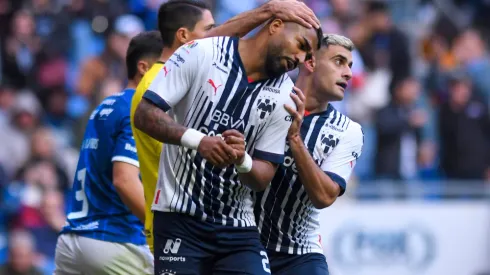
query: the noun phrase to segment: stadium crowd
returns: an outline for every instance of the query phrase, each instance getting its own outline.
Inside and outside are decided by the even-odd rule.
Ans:
[[[57,234],[65,222],[64,199],[72,181],[84,128],[91,111],[104,98],[122,90],[126,76],[124,59],[129,40],[140,31],[155,28],[158,8],[165,0],[0,0],[0,164],[0,265],[0,274],[52,274]],[[305,0],[321,20],[324,32],[343,34],[352,39],[357,48],[354,53],[353,77],[344,101],[333,105],[363,125],[365,137],[364,149],[355,171],[357,186],[377,179],[402,181],[467,180],[490,181],[490,77],[490,59],[487,42],[490,29],[484,27],[486,18],[490,17],[490,4],[486,1],[417,1]],[[211,2],[218,23],[261,4],[263,0],[216,0]]]

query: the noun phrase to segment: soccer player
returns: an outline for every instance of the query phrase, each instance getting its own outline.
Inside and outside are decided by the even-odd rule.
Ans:
[[[170,0],[160,7],[158,15],[158,25],[162,37],[164,49],[160,58],[145,75],[139,84],[133,97],[131,107],[131,124],[136,144],[140,164],[140,168],[146,202],[145,234],[151,251],[153,252],[153,241],[152,237],[153,215],[151,207],[157,182],[159,161],[162,148],[162,143],[134,127],[134,114],[139,103],[151,83],[162,68],[164,64],[180,46],[195,39],[224,35],[235,35],[242,36],[254,29],[272,17],[276,17],[283,20],[290,20],[302,24],[306,27],[319,26],[316,18],[313,13],[304,3],[293,0],[280,1],[274,0],[269,2],[254,10],[243,13],[231,19],[220,26],[214,28],[214,20],[209,7],[205,2],[194,0],[182,0],[174,1]],[[175,55],[169,62],[180,62],[183,56]]]
[[[137,108],[134,119],[136,127],[159,141],[166,143],[161,156],[158,183],[153,203],[154,217],[155,273],[198,274],[270,274],[266,252],[261,245],[253,214],[251,192],[264,190],[272,178],[278,165],[283,162],[287,130],[292,122],[285,120],[288,115],[284,107],[285,103],[293,106],[292,82],[286,73],[305,61],[319,45],[322,30],[309,29],[297,24],[275,19],[269,22],[250,39],[244,40],[234,37],[215,37],[192,41],[179,48],[174,55],[175,59],[167,63],[152,83]]]
[[[333,34],[324,36],[321,49],[315,53],[313,61],[308,62],[301,66],[296,86],[305,93],[297,93],[304,103],[295,99],[298,110],[287,107],[291,116],[285,119],[294,121],[289,129],[284,162],[280,165],[269,187],[263,192],[257,194],[255,209],[256,221],[261,234],[261,240],[268,251],[272,274],[306,274],[311,275],[328,274],[328,267],[323,252],[319,230],[319,210],[329,206],[345,192],[347,182],[361,152],[363,144],[363,133],[360,125],[334,109],[329,102],[343,99],[345,90],[352,75],[351,70],[353,44],[348,38]]]
[[[144,200],[142,184],[139,178],[139,164],[130,123],[130,103],[136,87],[143,75],[160,56],[162,49],[162,42],[159,32],[144,32],[134,37],[129,44],[126,57],[128,80],[127,88],[120,93],[106,98],[92,113],[87,125],[68,207],[67,223],[58,239],[55,258],[56,266],[55,274],[153,274],[153,257],[146,244],[142,222],[145,218]]]

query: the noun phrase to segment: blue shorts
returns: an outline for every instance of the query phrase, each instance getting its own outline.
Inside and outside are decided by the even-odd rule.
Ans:
[[[319,253],[309,253],[301,255],[294,255],[283,253],[274,252],[268,251],[270,263],[271,270],[273,275],[296,275],[300,274],[317,275],[329,275],[328,267],[325,256]]]
[[[154,212],[154,242],[155,274],[201,275],[214,274],[246,274],[255,275],[270,274],[270,269],[266,252],[261,243],[257,227],[233,227],[201,221],[185,214],[161,212]]]

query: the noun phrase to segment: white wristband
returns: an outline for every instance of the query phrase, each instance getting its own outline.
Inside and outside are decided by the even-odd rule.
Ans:
[[[251,157],[248,153],[245,153],[244,160],[240,165],[235,165],[235,167],[238,173],[247,173],[251,171],[252,169],[253,161]]]
[[[189,148],[195,150],[197,150],[201,141],[206,135],[194,129],[188,128],[184,133],[181,138],[181,145],[184,147]]]

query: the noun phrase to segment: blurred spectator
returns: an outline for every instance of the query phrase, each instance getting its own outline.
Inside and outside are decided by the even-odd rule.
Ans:
[[[85,129],[86,122],[90,113],[95,107],[106,95],[120,92],[126,83],[122,83],[126,77],[125,57],[127,48],[130,40],[133,36],[144,30],[144,25],[141,19],[132,15],[122,15],[115,20],[114,25],[108,36],[104,52],[100,55],[90,59],[83,64],[80,73],[76,89],[77,93],[87,98],[90,102],[90,109],[85,111],[85,116],[81,118],[77,124],[76,134],[78,138],[76,144],[81,144],[81,140]]]
[[[423,40],[422,51],[423,57],[429,66],[428,73],[425,78],[425,83],[428,91],[434,103],[439,103],[447,101],[448,94],[447,96],[446,74],[452,70],[454,70],[457,65],[457,61],[452,49],[452,42],[457,34],[457,30],[450,20],[444,17],[442,17],[436,22],[432,33]]]
[[[25,182],[22,186],[22,190],[19,194],[20,203],[18,213],[14,219],[12,227],[25,229],[31,233],[35,240],[38,254],[36,258],[36,265],[42,267],[49,269],[52,273],[56,244],[57,236],[65,220],[63,194],[56,189],[56,177],[53,167],[48,163],[41,163],[27,171]]]
[[[409,44],[406,35],[399,30],[393,25],[387,4],[383,1],[368,1],[366,4],[366,10],[361,19],[357,27],[352,30],[351,36],[362,56],[364,63],[372,72],[380,69],[388,72],[388,81],[389,85],[385,88],[390,90],[394,87],[395,83],[411,75],[412,71],[412,64],[410,56]]]
[[[417,156],[421,142],[421,129],[427,121],[427,115],[426,111],[415,108],[415,102],[420,93],[420,84],[416,79],[409,77],[399,82],[395,87],[392,100],[389,105],[378,112],[376,118],[376,128],[378,133],[376,163],[376,170],[377,176],[381,178],[410,180],[416,178],[418,170],[417,163]]]
[[[7,263],[0,268],[0,275],[42,275],[43,273],[35,267],[35,245],[34,240],[31,235],[27,232],[22,230],[18,230],[11,233],[9,239],[9,258]]]
[[[469,179],[480,180],[485,179],[490,180],[490,119],[487,106],[474,95],[471,81],[464,73],[459,71],[452,74],[449,89],[449,101],[441,107],[439,118],[439,125],[441,141],[441,166],[446,176],[451,179]]]
[[[104,80],[111,78],[115,78],[120,81],[125,78],[126,74],[125,69],[125,58],[126,52],[130,39],[135,35],[144,30],[143,22],[137,17],[130,15],[124,15],[117,18],[114,24],[114,28],[110,33],[108,37],[106,50],[99,56],[93,58],[84,63],[81,70],[78,85],[77,92],[85,96],[93,99],[99,101],[101,100],[99,92]],[[120,87],[123,87],[123,83],[120,83]],[[117,90],[121,90],[119,87]]]
[[[35,31],[35,22],[31,13],[26,10],[21,10],[16,12],[12,21],[10,32],[9,36],[3,41],[2,50],[2,70],[3,78],[7,78],[11,83],[20,88],[26,87],[26,85],[35,85],[34,76],[37,64],[36,62],[37,56],[41,48],[41,42]]]
[[[10,116],[10,112],[15,102],[15,88],[9,85],[4,85],[0,86],[0,126],[4,126],[8,121]]]
[[[68,114],[67,106],[68,104],[68,94],[63,87],[57,87],[45,90],[42,94],[42,99],[45,111],[42,121],[54,134],[56,148],[66,148],[74,146],[75,137],[73,131],[74,121]]]
[[[38,124],[41,111],[41,107],[36,97],[31,93],[27,91],[21,91],[16,97],[9,124],[3,127],[2,131],[0,131],[0,140],[2,141],[0,144],[0,162],[4,167],[9,176],[13,176],[15,172],[28,159],[30,154],[29,149],[30,138],[32,133]]]
[[[0,0],[0,35],[2,38],[7,36],[9,32],[10,23],[12,18],[12,14],[22,6],[22,1]]]
[[[49,187],[53,186],[60,191],[64,191],[68,189],[69,183],[68,175],[66,173],[61,163],[57,158],[54,136],[50,130],[46,128],[39,128],[33,133],[31,141],[31,155],[28,161],[17,171],[16,179],[25,181],[27,177],[29,177],[32,169],[36,170],[39,167],[46,167],[41,170],[44,171],[49,171],[55,174],[54,176],[45,178],[41,176],[40,182],[44,182],[48,178],[52,178],[53,183],[49,183],[43,186]]]
[[[485,104],[490,105],[490,78],[488,77],[490,74],[490,57],[486,48],[486,46],[479,32],[472,29],[468,29],[461,34],[456,40],[454,44],[454,53],[457,59],[467,71],[471,81],[473,84],[473,88],[476,93],[485,100]]]

